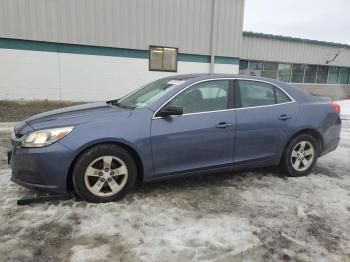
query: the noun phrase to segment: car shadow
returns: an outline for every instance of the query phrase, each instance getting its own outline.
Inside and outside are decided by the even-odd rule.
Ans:
[[[165,180],[142,184],[136,187],[134,191],[136,193],[141,193],[146,194],[156,190],[164,189],[171,190],[171,189],[175,190],[186,187],[193,188],[206,186],[210,186],[214,185],[219,187],[224,186],[240,187],[248,183],[253,180],[261,180],[267,176],[271,176],[275,177],[279,179],[287,180],[289,178],[284,174],[276,167],[264,167],[266,168],[247,169],[239,171],[225,172],[221,173],[203,174],[190,175],[187,177],[177,178],[173,178]]]

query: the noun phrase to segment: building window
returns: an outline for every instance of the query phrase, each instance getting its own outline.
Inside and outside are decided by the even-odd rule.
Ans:
[[[328,73],[328,66],[318,66],[317,73],[316,83],[325,84],[327,83]]]
[[[177,63],[178,49],[176,48],[166,47],[150,46],[149,66],[149,70],[154,71],[162,71],[177,72]]]
[[[292,75],[291,82],[296,83],[303,83],[304,75],[304,73],[305,65],[301,64],[293,64],[292,69]]]
[[[291,64],[278,64],[278,69],[277,76],[278,80],[285,82],[290,82],[291,68]]]
[[[239,65],[239,70],[246,70],[248,67],[248,61],[246,60],[240,60]]]
[[[264,70],[271,71],[277,71],[278,65],[277,63],[269,62],[264,62]]]
[[[338,84],[345,85],[350,84],[350,68],[346,67],[328,66],[317,65],[295,64],[281,63],[262,61],[258,61],[240,60],[240,73],[248,73],[264,77],[270,78],[277,79],[284,82],[299,83],[324,84]],[[253,70],[258,72],[252,72]],[[249,69],[246,71],[244,70]]]
[[[253,61],[249,61],[249,69],[252,70],[263,70],[263,62]]]
[[[330,67],[329,69],[328,80],[328,84],[336,84],[338,83],[339,73],[339,67]]]
[[[305,68],[304,84],[305,83],[315,83],[316,79],[317,67],[316,65],[306,65]]]
[[[348,68],[340,68],[339,77],[339,84],[348,84],[349,82],[350,69]]]

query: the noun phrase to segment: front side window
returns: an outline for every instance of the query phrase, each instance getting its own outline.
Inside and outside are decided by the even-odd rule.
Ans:
[[[213,81],[208,81],[196,84],[181,93],[172,100],[169,104],[172,105],[182,107],[184,114],[204,112],[212,111],[223,110],[228,108],[228,100],[229,80],[215,80]]]
[[[177,48],[163,47],[154,46],[150,46],[149,68],[152,71],[164,71],[177,72],[177,56],[178,52]]]
[[[279,89],[269,84],[260,82],[243,80],[238,82],[238,84],[240,99],[237,106],[242,108],[247,107],[251,107],[271,105],[281,103],[285,103],[291,101],[289,97],[283,92]]]

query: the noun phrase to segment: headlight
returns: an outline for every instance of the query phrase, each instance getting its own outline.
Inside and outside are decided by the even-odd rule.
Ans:
[[[44,147],[58,141],[64,137],[72,131],[74,127],[64,127],[60,128],[56,128],[43,130],[34,131],[30,133],[25,136],[22,143],[21,142],[21,147]]]

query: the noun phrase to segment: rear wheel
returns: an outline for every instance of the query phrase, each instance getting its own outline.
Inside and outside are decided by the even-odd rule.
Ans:
[[[96,146],[88,150],[81,155],[77,161],[73,171],[73,181],[74,187],[79,196],[89,202],[108,202],[118,200],[125,196],[130,189],[134,186],[136,179],[136,175],[137,171],[135,162],[129,152],[122,148],[115,145],[106,144]]]
[[[312,136],[307,134],[303,134],[296,137],[290,142],[286,148],[281,162],[281,166],[283,170],[287,175],[292,176],[303,176],[309,173],[316,163],[318,156],[318,146],[317,140]]]

